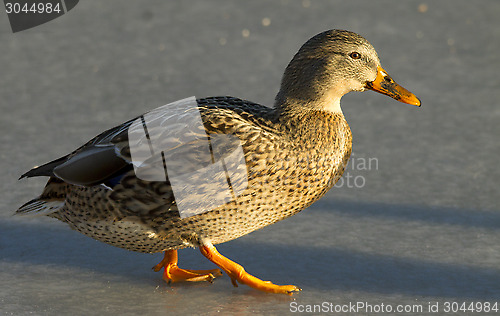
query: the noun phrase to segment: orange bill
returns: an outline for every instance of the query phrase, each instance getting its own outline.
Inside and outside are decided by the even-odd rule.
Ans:
[[[411,104],[416,106],[420,106],[421,104],[420,100],[412,93],[401,86],[394,81],[388,74],[384,69],[379,66],[377,69],[377,76],[373,82],[367,82],[366,87],[374,91],[384,94],[397,100],[404,103]]]

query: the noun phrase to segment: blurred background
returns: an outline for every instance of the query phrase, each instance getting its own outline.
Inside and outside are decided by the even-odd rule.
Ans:
[[[342,304],[361,302],[390,305],[421,304],[425,315],[430,303],[499,301],[500,283],[499,132],[500,2],[455,0],[429,1],[356,0],[350,1],[230,1],[220,0],[174,1],[90,1],[82,1],[65,15],[43,25],[13,34],[5,11],[0,11],[0,169],[0,310],[6,314],[187,314],[286,314],[292,306],[327,303]],[[341,183],[311,207],[289,219],[218,247],[221,253],[243,265],[249,273],[278,284],[295,284],[304,290],[293,297],[261,293],[244,286],[235,289],[226,275],[209,284],[167,284],[150,268],[161,260],[162,254],[137,254],[97,242],[50,218],[19,218],[11,216],[20,205],[40,194],[46,179],[16,180],[26,170],[70,152],[99,133],[151,109],[182,98],[230,95],[272,106],[285,67],[301,45],[314,34],[333,28],[352,30],[364,36],[375,46],[383,66],[394,79],[423,100],[420,109],[372,92],[352,93],[342,98],[342,108],[353,132],[354,154]],[[214,266],[194,249],[179,250],[181,268],[208,269]]]

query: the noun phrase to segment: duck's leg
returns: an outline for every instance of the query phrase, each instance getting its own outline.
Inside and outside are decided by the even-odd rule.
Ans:
[[[247,285],[258,290],[273,293],[281,293],[290,295],[301,290],[301,289],[293,285],[277,285],[270,282],[261,280],[247,273],[242,266],[221,255],[212,244],[207,242],[200,246],[200,250],[203,255],[218,266],[230,276],[233,286],[238,287],[237,282]]]
[[[177,250],[169,250],[165,252],[164,259],[152,269],[157,272],[164,268],[163,277],[164,280],[169,283],[171,282],[188,281],[194,282],[201,281],[207,281],[212,282],[214,278],[223,275],[219,269],[205,270],[194,270],[182,269],[177,266],[178,259]]]

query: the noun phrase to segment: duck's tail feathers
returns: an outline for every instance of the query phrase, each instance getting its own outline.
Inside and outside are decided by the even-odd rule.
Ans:
[[[42,200],[37,198],[28,202],[23,205],[16,211],[15,215],[30,216],[39,216],[48,215],[57,211],[63,206],[65,202],[60,200]]]
[[[38,197],[28,202],[23,205],[16,211],[15,215],[26,215],[30,216],[37,215],[48,215],[57,211],[62,208],[65,202],[66,196],[70,189],[70,185],[61,180],[57,178],[50,178],[47,183],[42,194]]]

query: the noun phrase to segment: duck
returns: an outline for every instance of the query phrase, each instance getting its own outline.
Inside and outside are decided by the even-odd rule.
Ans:
[[[153,268],[157,273],[163,269],[163,279],[168,282],[212,282],[224,272],[229,276],[233,285],[243,284],[260,291],[290,295],[301,290],[298,286],[274,284],[251,275],[239,264],[220,254],[215,247],[287,218],[305,209],[325,195],[342,176],[352,151],[352,133],[340,107],[341,96],[353,91],[373,90],[406,104],[420,106],[421,102],[415,95],[396,83],[382,67],[374,47],[362,36],[350,31],[333,29],[319,33],[303,44],[285,69],[274,104],[270,107],[229,96],[184,99],[171,106],[158,108],[105,131],[67,155],[27,171],[19,178],[48,177],[48,181],[40,196],[24,204],[16,211],[16,215],[42,215],[58,219],[77,231],[102,242],[132,251],[147,253],[164,253],[163,259]],[[186,269],[178,267],[178,249],[194,247],[219,268],[207,270]]]

